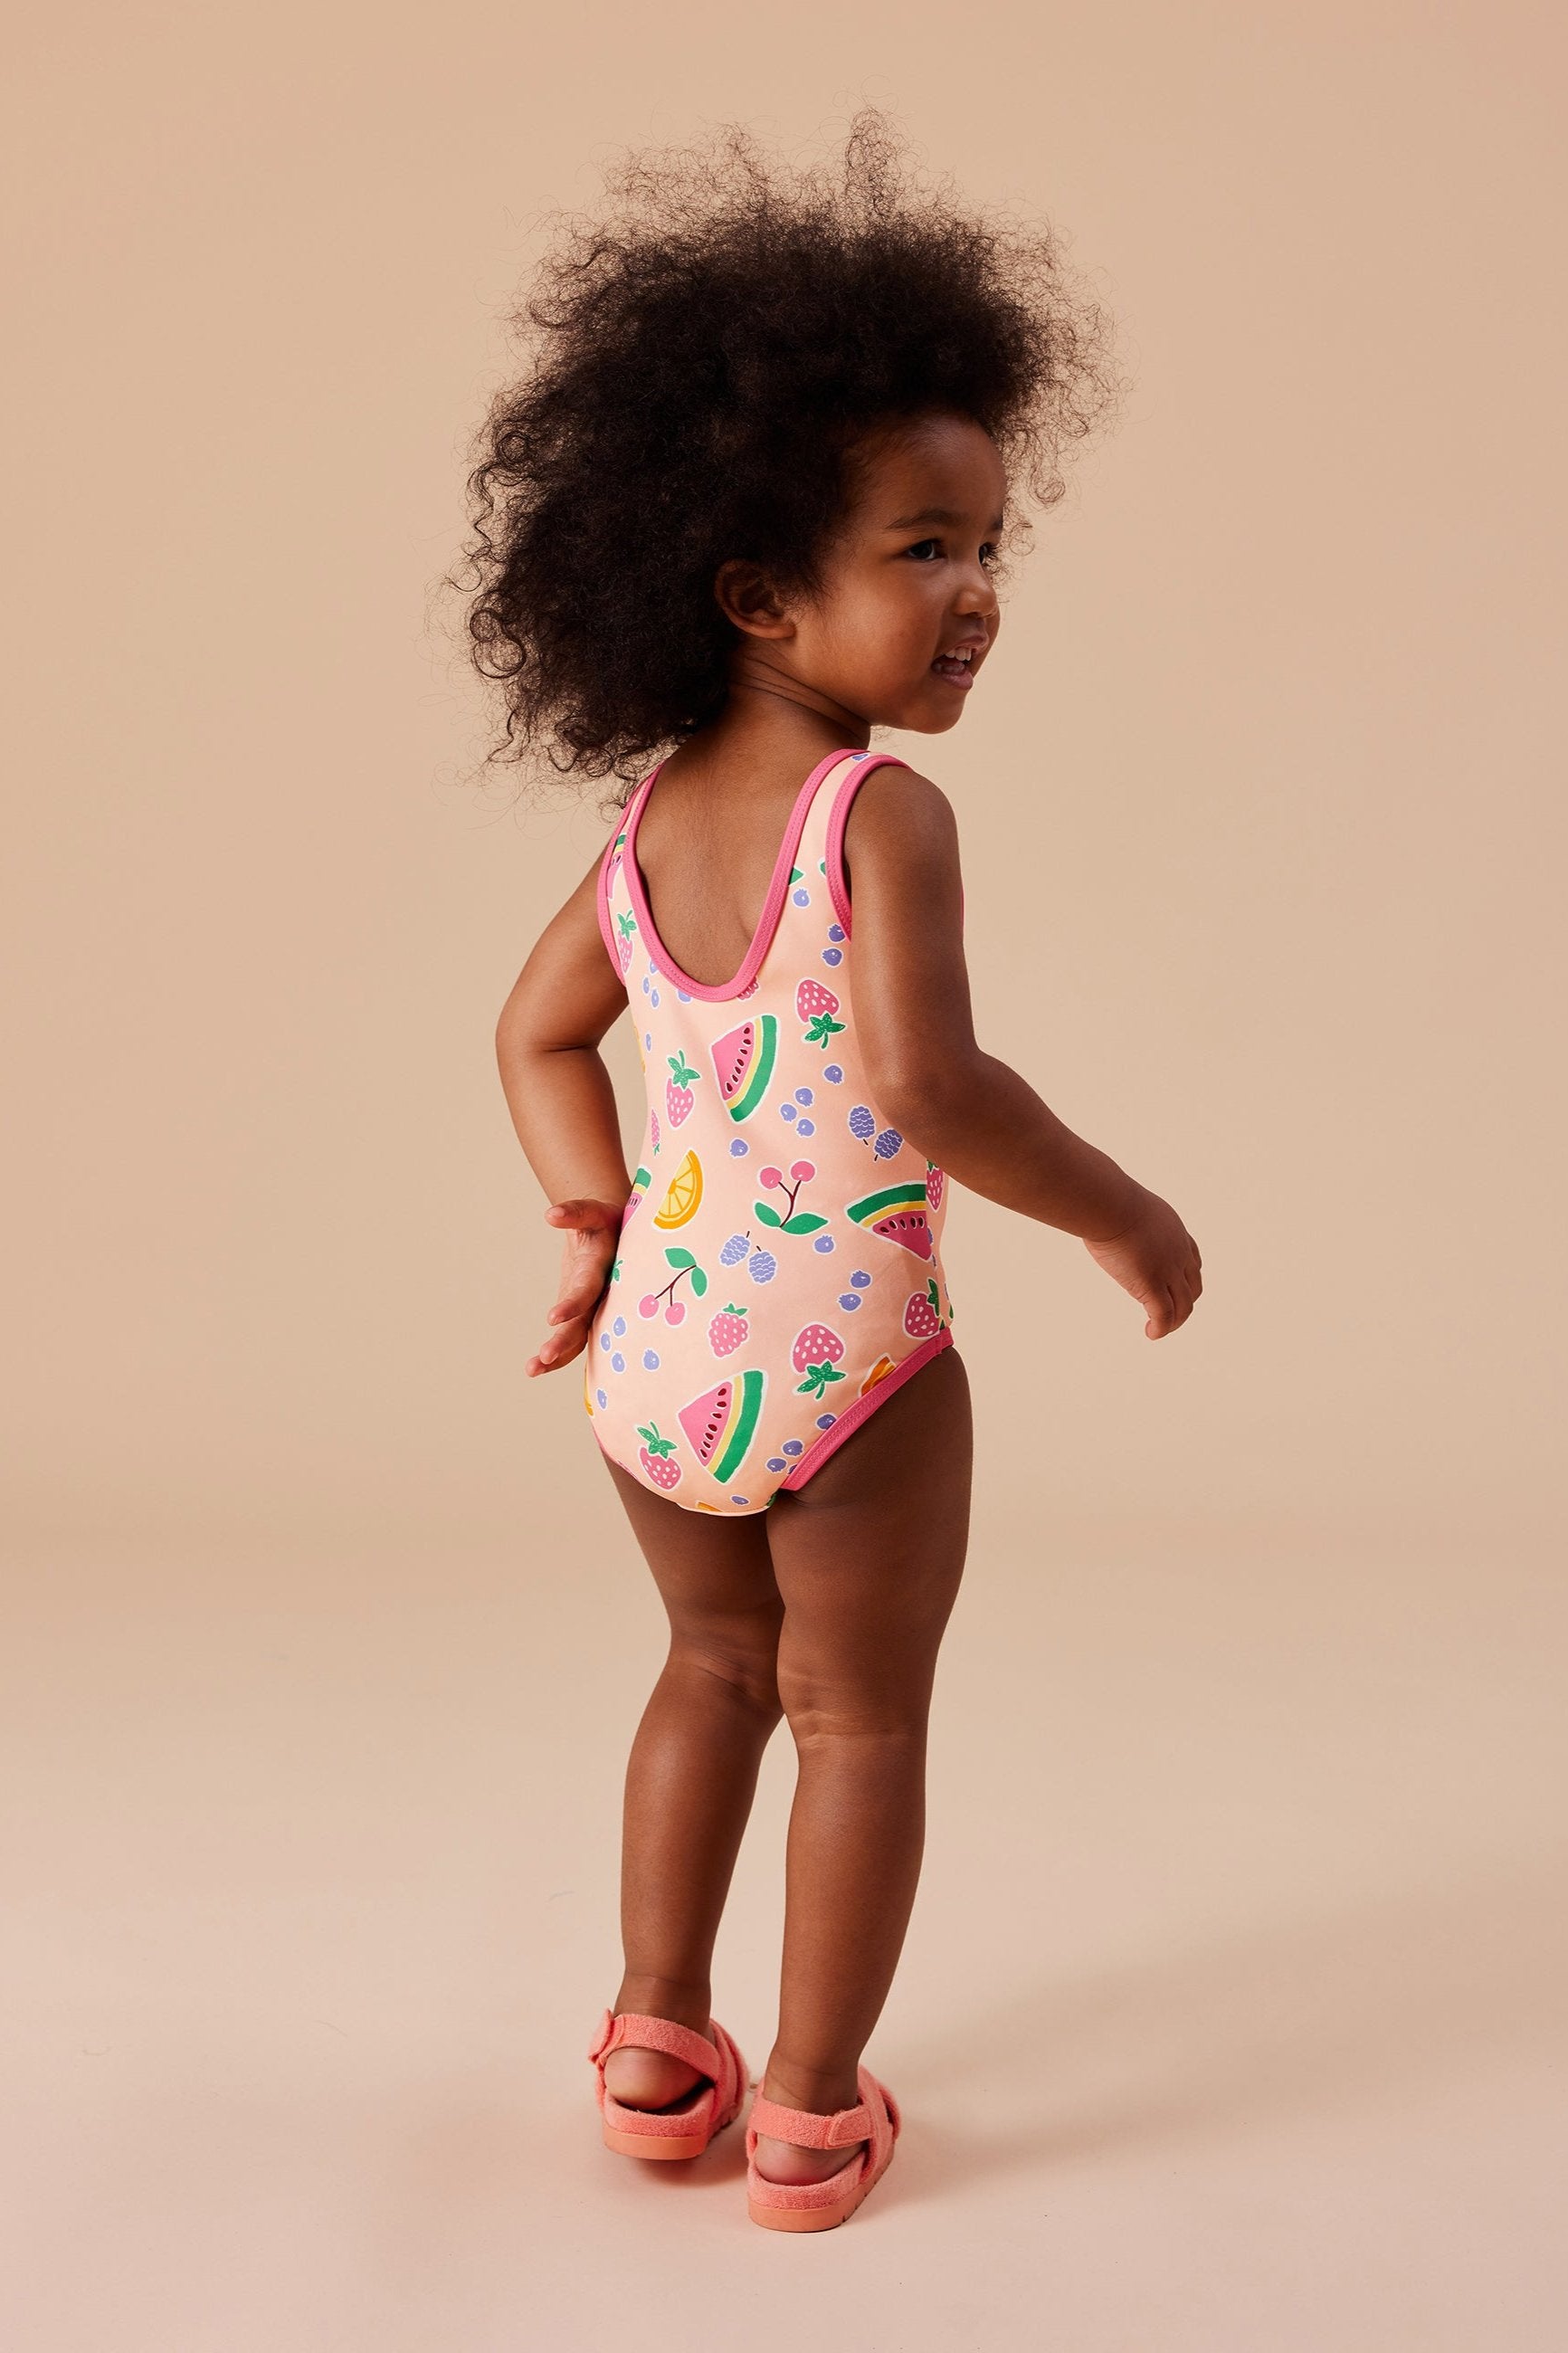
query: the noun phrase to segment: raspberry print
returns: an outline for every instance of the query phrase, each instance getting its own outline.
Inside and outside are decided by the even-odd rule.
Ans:
[[[724,1356],[733,1353],[747,1338],[750,1327],[746,1320],[748,1309],[729,1303],[710,1320],[708,1334],[710,1345],[715,1356]]]

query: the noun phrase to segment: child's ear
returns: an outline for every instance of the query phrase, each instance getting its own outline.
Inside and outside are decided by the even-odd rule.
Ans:
[[[772,582],[757,563],[743,559],[731,559],[722,564],[714,576],[714,595],[723,613],[733,626],[749,635],[773,639],[785,638],[795,634],[795,624]]]

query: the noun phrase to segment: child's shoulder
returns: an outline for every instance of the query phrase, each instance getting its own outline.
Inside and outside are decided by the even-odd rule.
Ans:
[[[962,934],[964,899],[956,812],[948,796],[933,779],[913,767],[889,764],[867,773],[853,795],[838,847],[844,892],[848,901],[876,899],[901,930],[912,920],[918,931]]]
[[[900,860],[957,859],[958,831],[956,812],[948,796],[933,779],[911,765],[889,762],[871,770],[860,779],[850,801],[844,831],[845,845],[874,858],[884,854]]]

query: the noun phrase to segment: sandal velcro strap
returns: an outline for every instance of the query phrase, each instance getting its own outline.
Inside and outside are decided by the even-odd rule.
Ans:
[[[622,2045],[659,2051],[680,2060],[718,2082],[723,2063],[714,2042],[682,2024],[645,2014],[625,2012],[616,2016],[606,2008],[586,2057],[596,2063]]]
[[[765,2097],[759,2092],[753,2098],[749,2116],[750,2133],[783,2140],[794,2145],[820,2148],[833,2148],[872,2138],[872,2121],[868,2106],[863,2102],[855,2106],[826,2115],[787,2106]]]

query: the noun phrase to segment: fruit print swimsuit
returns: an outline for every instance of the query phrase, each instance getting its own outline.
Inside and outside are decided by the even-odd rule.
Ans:
[[[679,969],[658,938],[635,852],[637,827],[658,768],[636,789],[600,864],[599,924],[636,1017],[649,1114],[612,1273],[589,1330],[584,1398],[603,1451],[645,1485],[686,1507],[735,1516],[768,1509],[780,1488],[798,1489],[882,1401],[952,1341],[952,1310],[938,1253],[946,1202],[943,1174],[882,1117],[866,1081],[853,1023],[849,904],[841,851],[849,805],[863,777],[894,755],[837,751],[816,766],[795,799],[756,934],[739,973],[721,987],[703,986]]]

